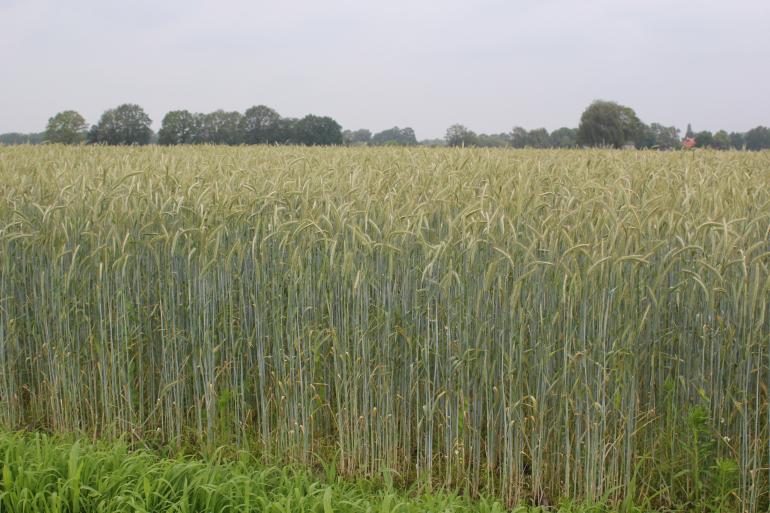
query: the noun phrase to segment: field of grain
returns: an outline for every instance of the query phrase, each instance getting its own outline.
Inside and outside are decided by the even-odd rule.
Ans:
[[[212,452],[218,447],[242,448],[264,462],[330,467],[346,477],[383,477],[402,485],[497,497],[509,504],[556,504],[566,500],[631,506],[768,511],[770,456],[770,153],[690,152],[249,147],[115,148],[43,146],[0,148],[0,427],[72,434]]]

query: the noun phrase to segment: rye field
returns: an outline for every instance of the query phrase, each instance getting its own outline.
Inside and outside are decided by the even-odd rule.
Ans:
[[[58,511],[23,505],[15,497],[56,490],[64,511],[101,511],[86,501],[97,484],[79,489],[81,450],[65,440],[115,444],[115,475],[136,476],[138,505],[147,486],[127,464],[154,454],[238,455],[226,470],[211,466],[226,490],[238,488],[220,476],[279,489],[300,490],[288,478],[251,476],[248,464],[307,469],[342,486],[364,479],[393,490],[454,494],[457,500],[480,500],[479,512],[517,506],[599,505],[621,511],[663,510],[767,512],[770,507],[770,156],[768,152],[247,147],[106,148],[50,146],[0,148],[0,421],[1,511]],[[337,492],[322,486],[308,506],[285,511],[396,511],[397,499],[375,502],[334,502]],[[176,480],[179,497],[212,490],[190,478]],[[228,511],[283,511],[238,498]],[[110,459],[100,444],[87,450],[89,457]],[[164,472],[182,462],[151,460]],[[209,511],[203,499],[185,511]],[[42,469],[36,482],[23,467]],[[451,511],[444,502],[424,511]],[[161,511],[147,504],[131,511]]]

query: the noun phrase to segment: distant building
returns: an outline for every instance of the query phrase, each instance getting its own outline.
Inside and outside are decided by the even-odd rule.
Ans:
[[[696,143],[696,141],[694,137],[687,137],[683,140],[682,145],[684,149],[691,149],[695,147]]]

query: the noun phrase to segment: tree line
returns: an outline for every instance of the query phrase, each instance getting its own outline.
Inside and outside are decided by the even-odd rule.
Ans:
[[[770,129],[761,125],[744,133],[721,131],[714,133],[707,131],[694,133],[689,123],[683,139],[678,128],[657,123],[646,124],[642,122],[632,108],[610,101],[596,100],[582,114],[578,128],[563,127],[549,133],[544,127],[528,131],[521,127],[515,127],[509,134],[479,135],[459,123],[448,128],[444,139],[448,146],[507,146],[517,148],[546,148],[601,147],[672,150],[690,146],[702,148],[748,150],[770,149]]]
[[[308,115],[300,119],[283,117],[276,110],[264,105],[253,106],[243,112],[218,110],[208,113],[194,113],[187,110],[177,110],[169,112],[163,118],[160,129],[156,134],[151,130],[152,120],[138,104],[124,104],[103,113],[97,124],[89,127],[82,115],[73,110],[63,111],[50,118],[45,131],[38,134],[0,134],[0,144],[35,144],[43,142],[67,144],[143,145],[154,143],[164,145],[195,144],[222,144],[227,145],[260,144],[341,145],[368,144],[373,145],[418,145],[413,128],[398,126],[373,134],[367,129],[343,131],[338,122],[327,116]]]
[[[549,133],[546,128],[526,129],[517,125],[510,133],[478,134],[461,124],[454,124],[448,128],[444,138],[419,141],[411,127],[394,127],[374,134],[368,129],[345,130],[331,117],[310,114],[300,119],[282,116],[272,108],[264,105],[253,106],[243,112],[218,110],[208,113],[194,113],[187,110],[174,110],[165,115],[157,135],[151,128],[152,120],[138,104],[124,104],[104,112],[97,123],[89,127],[82,115],[73,110],[60,112],[50,118],[44,132],[28,134],[14,133],[0,134],[0,144],[38,144],[44,142],[66,144],[143,145],[155,143],[165,145],[196,144],[222,144],[226,145],[257,144],[343,145],[452,146],[534,148],[606,147],[622,148],[627,147],[669,150],[687,147],[758,150],[770,148],[770,129],[761,125],[743,133],[720,130],[714,133],[708,131],[694,132],[689,124],[683,138],[678,128],[657,123],[644,124],[632,108],[610,101],[596,100],[584,110],[578,128],[562,127]]]
[[[144,145],[152,143],[167,145],[192,144],[279,144],[338,145],[343,143],[341,127],[336,121],[327,116],[308,115],[300,119],[281,117],[275,110],[263,105],[254,106],[243,112],[218,110],[210,113],[192,113],[186,110],[169,111],[164,117],[160,129],[156,135],[151,128],[152,120],[140,106],[135,104],[123,104],[104,112],[97,123],[89,128],[84,118],[77,112],[72,110],[61,112],[50,118],[45,133],[44,140],[52,143],[75,144],[81,143],[113,145]]]

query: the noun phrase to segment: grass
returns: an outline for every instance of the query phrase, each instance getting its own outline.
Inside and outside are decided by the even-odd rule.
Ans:
[[[507,505],[572,501],[621,507],[758,511],[768,510],[770,338],[770,154],[725,152],[522,151],[454,149],[157,148],[0,148],[0,425],[182,448],[210,456],[221,446],[241,448],[270,464],[333,465],[337,474],[355,479],[390,475],[396,485],[500,498]]]
[[[473,501],[451,494],[425,494],[413,497],[371,480],[346,481],[332,475],[325,481],[299,468],[264,466],[245,453],[238,453],[232,461],[222,461],[214,455],[209,461],[180,457],[160,457],[155,453],[141,450],[132,451],[123,443],[100,444],[72,443],[57,437],[0,434],[0,464],[3,470],[0,485],[0,510],[9,513],[58,513],[69,512],[86,513],[233,512],[298,513],[302,512],[325,513],[457,512],[502,513],[504,507],[497,501],[486,499]]]

